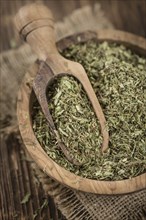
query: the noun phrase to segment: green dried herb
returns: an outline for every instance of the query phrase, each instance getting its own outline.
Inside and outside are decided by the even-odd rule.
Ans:
[[[34,106],[33,121],[33,127],[35,134],[43,148],[52,159],[62,166],[78,175],[94,179],[109,180],[118,180],[130,178],[146,172],[146,59],[139,56],[122,45],[110,44],[106,42],[99,44],[93,41],[71,46],[62,53],[67,58],[81,63],[84,67],[104,112],[108,125],[110,137],[109,149],[106,153],[102,154],[100,149],[102,141],[99,124],[91,105],[81,85],[73,77],[65,76],[58,79],[48,91],[48,105],[62,140],[76,158],[83,163],[83,167],[78,167],[68,162],[62,152],[57,147],[56,141],[50,131],[40,107],[36,101]]]
[[[38,216],[39,214],[42,215],[42,211],[46,208],[48,207],[48,198],[44,199],[44,200],[41,206],[39,206],[41,207],[37,209],[33,215],[33,220],[35,220]]]
[[[31,195],[29,192],[27,193],[26,194],[23,199],[22,198],[21,204],[27,204],[25,203],[29,202]]]

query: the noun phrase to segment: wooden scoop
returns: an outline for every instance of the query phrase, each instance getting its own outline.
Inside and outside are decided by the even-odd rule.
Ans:
[[[81,83],[88,96],[88,97],[91,102],[95,112],[100,124],[102,136],[103,136],[102,151],[103,152],[108,148],[109,136],[108,132],[106,128],[106,121],[103,112],[95,94],[90,82],[84,69],[81,64],[66,59],[60,55],[56,47],[55,40],[54,27],[53,16],[48,8],[41,4],[33,4],[22,7],[19,11],[15,18],[15,23],[21,37],[28,42],[34,52],[37,54],[40,61],[40,68],[33,83],[33,88],[40,104],[43,112],[48,122],[51,129],[55,135],[58,142],[58,145],[68,160],[72,163],[76,165],[82,165],[71,156],[69,151],[61,141],[59,134],[55,127],[52,117],[49,111],[48,106],[46,95],[47,86],[55,77],[63,75],[71,75],[77,78]]]

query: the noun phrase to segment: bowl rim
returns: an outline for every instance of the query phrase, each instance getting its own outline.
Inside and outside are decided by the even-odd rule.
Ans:
[[[62,167],[52,160],[43,149],[39,143],[33,131],[31,119],[31,115],[30,111],[31,107],[30,101],[32,97],[32,82],[38,69],[39,64],[37,62],[29,69],[24,78],[18,93],[17,106],[17,115],[19,127],[20,132],[24,143],[30,155],[36,163],[47,175],[56,180],[62,184],[72,188],[78,190],[85,192],[106,195],[110,195],[125,194],[130,193],[141,190],[146,188],[146,173],[140,175],[129,179],[113,181],[99,180],[90,179],[78,176]],[[80,33],[71,35],[64,38],[60,40],[56,43],[60,50],[64,49],[72,43],[83,42],[95,38],[99,42],[103,41],[114,42],[126,45],[135,50],[142,55],[146,55],[146,40],[143,38],[126,32],[114,30],[99,30],[97,31],[87,31]]]

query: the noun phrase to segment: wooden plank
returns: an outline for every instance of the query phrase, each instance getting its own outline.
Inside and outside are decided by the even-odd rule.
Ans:
[[[15,133],[7,136],[1,135],[0,159],[0,163],[1,167],[0,172],[0,220],[10,220],[14,219],[23,220],[21,219],[29,220],[33,220],[33,216],[37,211],[38,213],[36,220],[46,219],[48,220],[52,218],[55,220],[60,219],[65,219],[60,213],[57,209],[52,198],[45,194],[45,192],[41,184],[36,182],[32,169],[30,165],[30,161],[19,142],[17,138]],[[27,193],[30,193],[30,200],[24,204],[21,204],[21,202]],[[43,209],[41,213],[38,211],[46,199],[48,200],[48,206]]]
[[[105,1],[100,1],[102,8],[105,12],[105,14],[114,25],[116,29],[127,31],[141,36],[146,37],[146,1],[144,0],[128,0],[124,1],[120,0],[103,0]]]
[[[118,0],[103,0],[105,1],[99,0],[100,1],[94,0],[68,0],[70,1],[62,0],[56,1],[52,0],[46,1],[42,0],[52,11],[54,15],[56,21],[61,20],[68,15],[74,10],[78,8],[82,7],[86,5],[91,5],[92,9],[94,6],[99,1],[105,14],[114,25],[118,29],[128,31],[135,34],[146,37],[146,0],[128,0],[124,1]],[[2,20],[1,25],[2,26],[1,31],[1,51],[6,50],[12,48],[16,43],[18,47],[22,43],[18,37],[16,33],[12,18],[21,6],[31,2],[35,2],[35,0],[28,1],[26,0],[15,0],[11,1],[7,0],[1,0],[1,16]],[[86,22],[86,17],[85,20]]]

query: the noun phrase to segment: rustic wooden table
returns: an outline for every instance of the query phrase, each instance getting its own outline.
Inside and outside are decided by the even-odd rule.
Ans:
[[[40,208],[47,197],[45,193],[41,184],[37,184],[32,178],[32,171],[29,163],[26,159],[23,149],[20,149],[18,141],[13,132],[8,138],[2,134],[1,136],[0,157],[0,219],[5,220],[9,220],[16,219],[21,220],[23,219],[28,220],[32,220],[33,213]],[[98,2],[100,2],[103,9],[108,19],[114,24],[115,28],[122,30],[128,31],[141,36],[146,37],[146,0],[128,0],[124,1],[120,0],[102,0]],[[1,0],[1,37],[0,44],[1,42],[1,52],[5,51],[12,48],[14,46],[14,42],[18,45],[22,44],[16,33],[12,24],[12,18],[19,8],[23,5],[29,2],[35,2],[35,0]],[[69,14],[74,10],[82,7],[86,5],[91,5],[92,8],[97,1],[98,0],[44,0],[45,4],[48,5],[53,12],[56,20],[60,20],[65,16]],[[65,218],[61,214],[57,209],[51,197],[49,197],[48,204],[49,204],[48,208],[44,208],[42,212],[38,214],[37,219],[49,219],[60,220]],[[26,192],[31,192],[31,197],[33,202],[29,201],[28,203],[22,205],[21,202]],[[6,122],[5,127],[9,126],[9,117]]]

